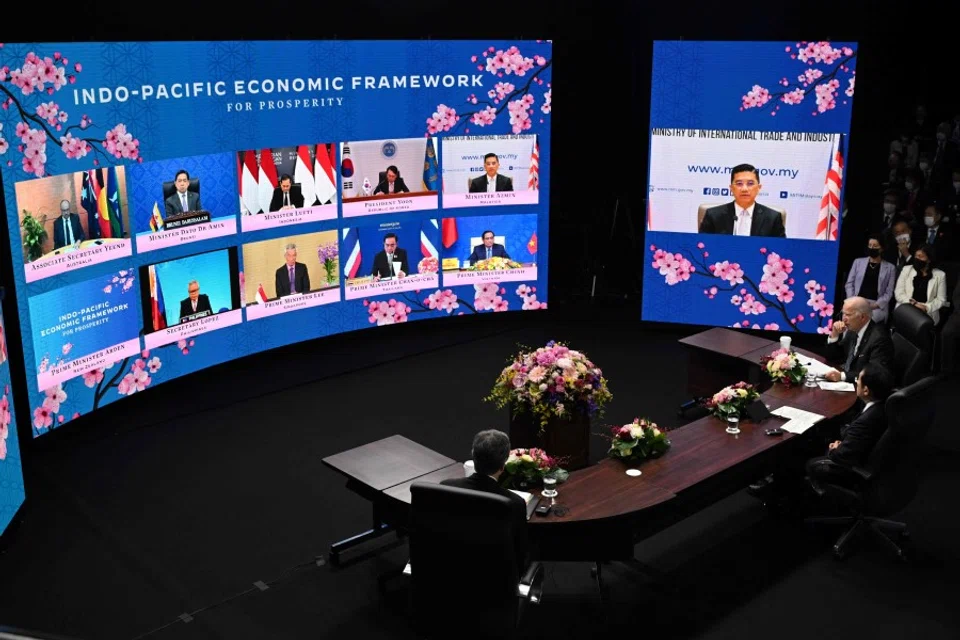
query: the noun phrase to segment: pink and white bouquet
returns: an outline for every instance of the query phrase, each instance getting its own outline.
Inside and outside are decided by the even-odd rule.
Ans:
[[[508,406],[516,412],[531,411],[539,420],[541,433],[551,418],[572,418],[576,416],[602,416],[604,405],[613,399],[601,370],[584,353],[569,349],[565,344],[549,341],[546,346],[533,351],[524,351],[515,356],[512,361],[499,375],[487,400],[495,403],[499,409]]]
[[[470,270],[479,271],[490,271],[514,269],[522,268],[523,265],[513,260],[495,256],[488,259],[480,260],[470,267]]]
[[[541,483],[544,476],[549,475],[556,478],[558,483],[565,481],[569,475],[567,471],[560,467],[561,460],[548,455],[543,449],[535,448],[520,448],[511,450],[505,466],[505,471],[500,477],[500,481],[503,486],[535,485]]]
[[[439,268],[439,262],[437,258],[432,256],[422,258],[418,264],[418,273],[437,273]]]
[[[739,417],[747,406],[759,398],[759,394],[753,385],[742,381],[723,388],[706,401],[705,406],[717,417],[724,419],[731,417]]]
[[[788,388],[801,383],[807,371],[798,358],[796,352],[790,349],[780,348],[761,358],[760,363],[764,370],[775,382],[779,382]]]
[[[618,427],[612,427],[610,439],[611,445],[607,456],[630,462],[659,457],[668,450],[671,444],[664,431],[659,428],[657,424],[645,418],[635,418],[634,422]]]

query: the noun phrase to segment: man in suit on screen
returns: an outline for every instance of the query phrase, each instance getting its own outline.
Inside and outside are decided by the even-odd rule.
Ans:
[[[482,244],[474,248],[472,253],[469,258],[470,265],[476,264],[476,262],[494,257],[501,257],[506,259],[510,259],[503,245],[494,242],[495,235],[492,230],[485,230],[482,234]]]
[[[188,284],[188,298],[181,301],[180,306],[179,322],[184,322],[189,317],[199,313],[208,312],[207,316],[213,313],[209,298],[206,294],[200,294],[200,286],[197,280],[191,280]]]
[[[492,493],[506,497],[510,500],[513,513],[513,530],[516,558],[518,569],[522,575],[525,566],[528,542],[527,533],[526,503],[520,496],[500,486],[498,479],[504,471],[510,451],[510,439],[504,432],[490,429],[477,433],[473,440],[471,457],[474,463],[475,473],[463,478],[452,478],[441,481],[441,484],[460,488]]]
[[[384,249],[376,254],[374,258],[372,274],[376,282],[385,277],[405,277],[409,269],[406,250],[398,247],[398,242],[396,234],[392,233],[387,233],[384,237]],[[401,263],[398,270],[396,263]]]
[[[762,187],[759,178],[759,171],[750,164],[740,164],[731,169],[731,192],[735,198],[734,202],[708,209],[700,225],[699,232],[704,233],[743,236],[786,237],[781,213],[756,202],[756,198]]]
[[[61,217],[55,220],[54,225],[54,249],[58,249],[65,246],[70,245],[85,239],[85,235],[82,228],[79,215],[70,211],[71,206],[69,201],[64,199],[60,203]]]
[[[285,264],[276,270],[275,287],[277,297],[287,296],[296,293],[308,293],[310,289],[308,270],[305,264],[297,262],[297,246],[289,243],[284,250]]]
[[[174,183],[176,188],[176,192],[165,200],[165,208],[167,216],[171,216],[183,213],[202,210],[199,194],[188,190],[190,179],[189,173],[182,169],[177,172]]]
[[[304,198],[301,192],[292,190],[292,177],[284,173],[280,179],[279,186],[274,190],[269,208],[270,212],[296,208],[302,208],[304,205]]]
[[[497,155],[493,153],[487,153],[484,158],[484,165],[485,175],[476,178],[471,181],[469,192],[472,193],[513,191],[512,178],[498,174],[499,164],[499,160]]]

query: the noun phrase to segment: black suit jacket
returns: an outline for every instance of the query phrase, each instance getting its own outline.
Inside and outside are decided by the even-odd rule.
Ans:
[[[179,194],[180,193],[176,192],[165,200],[165,210],[167,216],[184,213]],[[188,190],[186,194],[188,206],[187,211],[198,211],[202,209],[199,194]]]
[[[733,235],[736,218],[735,202],[731,202],[724,205],[707,209],[698,232],[703,233]],[[786,237],[781,214],[777,211],[766,207],[759,203],[755,203],[751,224],[751,236],[776,237]]]
[[[405,184],[402,178],[397,177],[394,184],[394,194],[399,193],[410,192],[409,188]],[[388,194],[389,187],[388,183],[385,179],[383,182],[379,183],[373,192],[374,195],[379,193]]]
[[[68,237],[65,232],[62,217],[58,217],[54,222],[54,249],[58,249],[68,244]],[[86,239],[81,224],[79,215],[75,213],[70,213],[68,223],[72,229],[74,237],[74,242]]]
[[[509,498],[514,512],[513,519],[515,550],[518,569],[521,575],[524,573],[528,545],[526,507],[524,500],[516,494],[500,486],[498,482],[489,476],[483,474],[475,473],[468,477],[462,478],[455,478],[443,480],[440,484],[455,487],[497,494]]]
[[[305,264],[297,262],[294,267],[294,284],[298,293],[308,293],[310,290],[310,285],[308,271]],[[290,295],[289,277],[288,266],[285,264],[277,269],[275,280],[275,289],[277,297]]]
[[[848,424],[843,426],[840,431],[840,445],[835,449],[828,451],[827,457],[834,462],[855,466],[860,466],[865,464],[871,451],[885,431],[887,426],[887,420],[885,412],[885,406],[883,402],[877,402],[858,415]]]
[[[197,302],[197,310],[193,311],[189,297],[181,301],[180,306],[180,322],[183,322],[185,317],[205,311],[210,311],[212,314],[212,310],[208,296],[205,294],[199,294]]]
[[[272,212],[279,211],[284,205],[283,193],[281,188],[277,186],[274,190],[272,198],[269,207],[269,211]],[[301,191],[291,188],[289,193],[290,199],[290,204],[296,208],[302,208],[304,205],[304,198]]]
[[[887,331],[883,326],[871,321],[868,325],[863,336],[859,349],[854,356],[849,368],[842,369],[847,382],[855,383],[857,377],[867,363],[875,363],[885,367],[892,373],[894,369],[894,350],[892,341]],[[828,345],[834,359],[844,364],[856,344],[857,336],[855,332],[848,331],[837,341]]]
[[[469,258],[470,264],[474,264],[478,261],[486,259],[486,248],[484,245],[476,246]],[[501,257],[506,259],[510,259],[503,245],[495,243],[491,248],[493,257]]]
[[[469,192],[472,193],[487,192],[487,175],[485,174],[472,180],[470,184]],[[496,191],[513,191],[512,178],[497,173],[496,182]]]
[[[375,255],[372,271],[373,276],[388,277],[395,275],[392,271],[387,259],[387,255],[385,251],[381,251]],[[405,249],[397,248],[394,254],[394,262],[401,261],[401,269],[405,274],[410,275],[409,266]]]

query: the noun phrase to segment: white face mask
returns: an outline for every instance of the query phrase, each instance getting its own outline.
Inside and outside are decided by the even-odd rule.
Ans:
[[[895,237],[898,243],[909,243],[911,236],[908,234],[901,234]]]
[[[883,208],[885,213],[892,214],[894,213],[896,209],[896,205],[892,203],[884,203]]]
[[[925,162],[919,162],[919,167],[922,171],[926,171],[929,167],[929,163]]]
[[[924,218],[924,222],[927,227],[933,227],[934,225],[934,217],[932,216],[925,216]]]
[[[914,184],[915,183],[907,181],[909,182],[905,182],[905,186],[906,190],[911,191],[914,189]]]
[[[951,184],[953,184],[954,188],[960,190],[960,181],[955,181]]]
[[[938,140],[939,141],[943,141],[946,139],[946,135],[942,133],[938,133],[936,136]]]

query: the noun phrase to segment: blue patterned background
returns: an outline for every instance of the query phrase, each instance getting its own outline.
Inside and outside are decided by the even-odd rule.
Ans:
[[[539,245],[539,280],[528,284],[527,300],[546,301],[550,172],[550,115],[540,111],[552,76],[552,46],[547,42],[519,41],[330,41],[6,44],[0,51],[0,64],[18,69],[29,51],[46,57],[59,50],[69,61],[68,68],[80,61],[84,70],[58,93],[16,97],[26,111],[34,114],[38,104],[54,99],[69,116],[66,126],[76,126],[84,113],[94,121],[83,136],[102,140],[107,130],[122,122],[138,141],[143,163],[95,151],[80,159],[66,159],[52,135],[47,144],[46,175],[86,170],[95,166],[126,165],[132,225],[139,232],[147,231],[154,200],[162,206],[162,182],[170,179],[181,166],[200,178],[202,203],[215,215],[238,215],[236,151],[291,146],[309,142],[425,137],[428,119],[442,103],[463,115],[479,109],[467,99],[473,93],[482,101],[497,82],[510,81],[535,97],[530,127],[523,134],[537,134],[540,145],[540,202],[537,206],[517,207],[517,214],[535,214]],[[368,301],[356,300],[331,304],[242,324],[198,336],[183,347],[173,344],[149,353],[162,361],[146,390],[164,381],[263,350],[317,337],[371,327]],[[310,109],[227,111],[226,103],[263,98],[224,96],[115,101],[104,104],[74,104],[73,90],[163,83],[225,80],[231,90],[233,80],[330,77],[343,76],[347,85],[343,92],[320,92],[308,97],[335,96],[343,98],[342,106]],[[342,227],[356,222],[340,219],[245,233],[133,255],[135,267],[260,240]],[[118,384],[137,363],[130,359],[106,370],[103,382],[88,388],[82,379],[69,380],[53,428],[123,397]],[[37,178],[23,171],[14,131],[18,120],[14,109],[0,111],[2,134],[12,146],[0,159],[0,172],[7,204],[12,260],[22,261],[14,188],[17,181]],[[479,75],[483,86],[352,90],[348,79],[353,76],[395,76],[428,74]],[[525,57],[543,56],[544,66],[536,65],[522,77],[510,74],[499,77],[477,69],[489,47],[504,51],[515,44]],[[26,285],[21,271],[14,271],[18,309],[28,309],[28,297],[114,271],[110,263]],[[466,117],[436,136],[472,134],[494,135],[512,133],[506,102],[494,123],[481,129],[471,125]],[[419,258],[419,222],[443,215],[435,210],[393,216],[414,235],[404,242],[411,258]],[[516,291],[520,283],[510,283],[501,296],[509,310],[519,310],[525,301]],[[469,286],[454,289],[464,304],[455,313],[471,313],[477,290]],[[449,315],[444,311],[415,308],[406,321]],[[411,307],[421,306],[430,292],[410,293]],[[20,325],[25,336],[33,330],[30,315],[23,311]],[[30,413],[42,404],[45,394],[30,392]],[[27,362],[34,361],[31,343],[22,349]],[[33,425],[33,436],[48,432]]]
[[[676,128],[796,132],[849,133],[853,100],[844,93],[856,68],[858,44],[845,42],[830,42],[834,48],[850,47],[854,55],[841,57],[847,72],[821,62],[810,65],[792,57],[801,41],[757,42],[655,41],[652,76],[650,128]],[[759,282],[762,272],[760,248],[773,249],[802,267],[797,279],[799,290],[786,315],[808,315],[794,330],[808,332],[816,330],[802,285],[808,279],[801,271],[809,267],[811,276],[831,288],[836,278],[839,242],[766,238],[733,238],[729,236],[647,232],[647,244],[673,253],[691,251],[697,256],[697,242],[708,245],[709,263],[726,260],[741,263],[747,275]],[[710,299],[702,293],[706,280],[700,274],[681,284],[668,287],[659,271],[653,268],[653,249],[645,254],[642,314],[644,320],[730,327],[736,321],[748,320],[750,326],[779,323],[779,331],[790,330],[784,317],[769,310],[761,317],[739,313],[729,300]],[[773,100],[761,107],[742,109],[742,97],[757,84],[773,94],[798,88],[798,76],[810,69],[820,69],[826,77],[835,72],[840,85],[836,91],[836,107],[821,113],[817,111],[814,87],[807,87],[804,101],[796,106]],[[850,141],[845,134],[841,148],[845,159]],[[841,212],[845,190],[845,180],[841,192]],[[779,84],[785,78],[790,86]],[[826,300],[833,301],[832,290]],[[657,161],[651,156],[650,166]]]
[[[441,249],[442,257],[457,257],[461,262],[468,259],[474,248],[471,244],[470,237],[480,237],[484,230],[493,230],[496,236],[504,236],[506,241],[505,248],[510,258],[518,262],[536,262],[537,254],[531,255],[526,245],[537,228],[537,214],[526,215],[507,215],[464,217],[456,217],[458,240],[450,247]]]
[[[6,448],[6,455],[0,462],[0,535],[4,531],[25,499],[24,483],[17,431],[10,375],[10,364],[9,358],[0,365],[0,397],[5,397],[9,403],[10,419],[5,442]],[[0,327],[4,326],[2,313],[0,309]],[[9,343],[6,348],[11,349]]]

